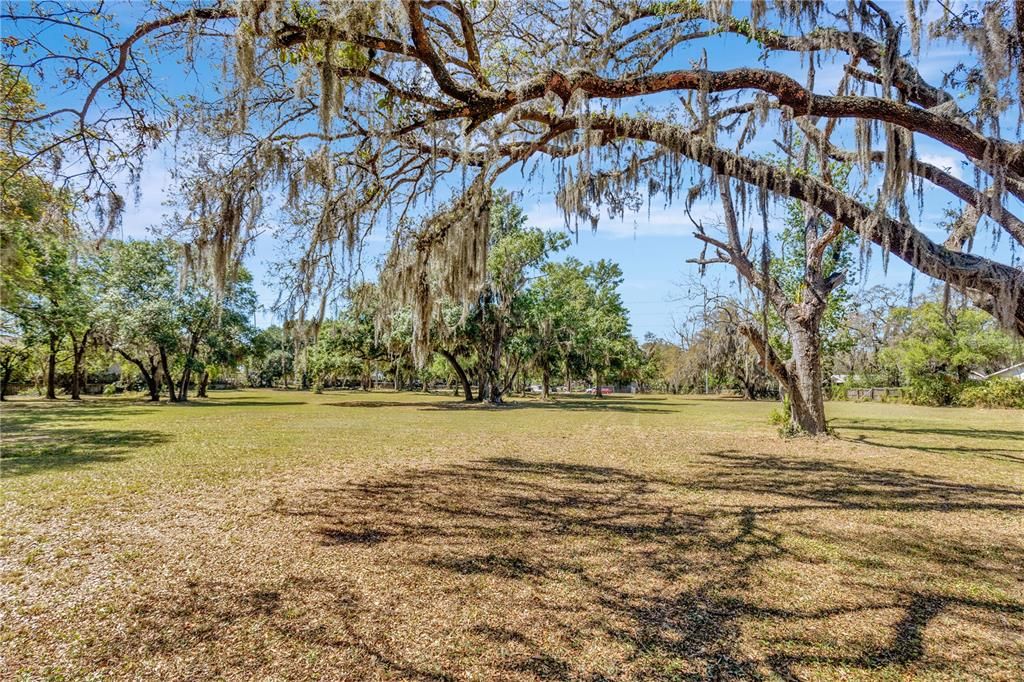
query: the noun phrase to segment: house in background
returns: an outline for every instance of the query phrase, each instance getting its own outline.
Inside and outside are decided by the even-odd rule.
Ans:
[[[971,372],[971,378],[980,380],[995,379],[1015,379],[1024,381],[1024,361],[985,375],[975,372]]]

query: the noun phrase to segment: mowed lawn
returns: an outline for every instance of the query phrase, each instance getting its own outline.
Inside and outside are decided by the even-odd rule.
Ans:
[[[837,440],[781,440],[766,419],[774,404],[688,397],[581,398],[545,405],[526,399],[506,408],[465,407],[451,397],[416,394],[229,391],[189,405],[151,405],[119,399],[91,399],[80,404],[15,401],[2,407],[3,462],[0,597],[0,678],[545,680],[862,679],[1023,679],[1024,675],[1024,413],[1004,410],[933,409],[881,404],[830,404]]]

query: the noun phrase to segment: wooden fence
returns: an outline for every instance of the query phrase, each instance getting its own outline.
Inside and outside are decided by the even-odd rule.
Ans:
[[[847,389],[846,396],[848,400],[861,401],[878,401],[899,400],[902,396],[902,389],[897,387],[875,387],[873,388],[855,388]]]

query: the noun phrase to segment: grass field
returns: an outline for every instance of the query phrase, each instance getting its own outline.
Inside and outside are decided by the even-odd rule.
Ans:
[[[903,679],[1023,679],[1024,675],[1024,413],[841,403],[828,406],[839,439],[782,441],[766,418],[773,404],[684,397],[562,400],[551,406],[528,401],[502,409],[462,406],[451,398],[410,394],[244,391],[184,406],[96,398],[79,404],[20,401],[3,406],[2,533],[0,540],[0,680],[45,678],[534,680]]]

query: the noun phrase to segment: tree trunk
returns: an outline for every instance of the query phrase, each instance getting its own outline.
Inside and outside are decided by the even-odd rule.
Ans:
[[[49,350],[47,360],[46,389],[46,398],[52,400],[56,399],[56,391],[55,387],[56,377],[56,354],[59,343],[59,339],[55,333],[51,332],[49,335]]]
[[[197,397],[207,398],[207,388],[209,380],[209,374],[208,370],[204,369],[203,373],[202,373],[197,393]]]
[[[155,376],[150,375],[144,377],[146,381],[150,402],[159,402],[159,386]]]
[[[515,380],[518,375],[522,362],[517,360],[515,366],[506,382],[504,383],[502,391],[503,394],[509,394],[513,392]]]
[[[7,388],[14,369],[13,364],[8,364],[3,367],[2,375],[0,375],[0,401],[6,401]]]
[[[820,333],[818,329],[818,320],[797,319],[794,315],[786,315],[784,322],[789,332],[793,354],[792,359],[784,363],[765,341],[760,331],[748,324],[741,325],[739,329],[750,341],[770,372],[779,382],[782,392],[790,399],[790,423],[794,431],[814,435],[827,434],[827,425],[824,409],[824,398],[821,386]]]
[[[115,348],[116,351],[127,361],[137,366],[146,382],[151,402],[159,402],[159,384],[157,378],[158,369],[151,354],[149,359],[150,367],[148,372],[141,360],[129,356],[123,349]]]
[[[76,401],[81,400],[80,361],[77,351],[73,351],[73,363],[71,389],[70,399]]]
[[[743,396],[745,400],[754,400],[755,398],[753,383],[742,376],[737,378],[741,385]]]
[[[75,339],[74,335],[71,335],[73,355],[73,372],[71,388],[71,400],[81,400],[81,390],[85,382],[81,381],[82,377],[82,363],[89,335],[91,331],[87,329],[82,335],[80,340]]]
[[[478,358],[477,367],[477,377],[478,387],[475,401],[482,402],[485,398],[488,392],[488,374],[486,368],[486,363],[482,356]]]
[[[170,402],[177,402],[175,386],[168,361],[166,350],[163,346],[160,346],[159,351],[162,370],[164,380],[168,388]]]
[[[595,387],[595,394],[594,392],[595,399],[599,399],[603,397],[601,390],[601,382],[600,384],[601,377],[599,373],[595,371],[594,373]]]
[[[159,395],[158,366],[154,356],[150,353],[149,360],[150,367],[148,373],[140,364],[139,366],[146,381],[150,397],[150,401],[155,402],[159,402]]]
[[[199,341],[199,337],[198,333],[193,333],[190,338],[190,342],[181,379],[180,379],[178,395],[178,402],[187,402],[188,398],[188,391],[190,386],[192,366],[197,350]]]
[[[820,333],[816,321],[804,323],[798,320],[786,320],[792,347],[792,355],[790,377],[786,391],[790,397],[791,423],[793,427],[809,435],[818,435],[827,433],[827,424],[825,415],[820,348]]]
[[[446,350],[441,349],[438,352],[449,362],[456,374],[462,386],[465,401],[469,402],[473,401],[473,397],[471,385],[469,378],[454,354]]]
[[[500,379],[501,359],[503,340],[503,330],[500,321],[496,321],[495,323],[491,346],[488,358],[488,364],[487,368],[489,391],[487,395],[488,400],[493,404],[500,404],[502,401],[502,387]]]
[[[546,360],[542,365],[542,392],[541,399],[547,402],[550,398],[550,385],[551,375],[549,363]]]

